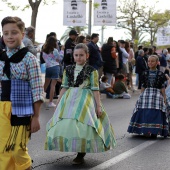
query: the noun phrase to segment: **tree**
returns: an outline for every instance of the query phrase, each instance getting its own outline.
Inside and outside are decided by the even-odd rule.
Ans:
[[[136,51],[139,44],[144,44],[145,40],[145,39],[147,35],[145,34],[141,31],[137,32],[136,31],[136,35],[134,39],[133,38],[134,48]],[[131,37],[131,33],[129,32],[128,33]],[[132,39],[128,37],[128,40],[130,40]]]
[[[148,16],[150,19],[148,23],[148,24],[145,25],[144,29],[148,34],[149,32],[150,38],[150,44],[153,45],[154,45],[154,43],[156,39],[156,34],[158,30],[158,28],[162,27],[167,26],[169,21],[170,21],[170,10],[166,10],[166,11],[161,13],[161,12],[154,13],[150,13],[150,16]]]
[[[147,6],[144,2],[143,5],[139,4],[139,1],[135,0],[130,0],[128,1],[124,0],[120,0],[120,4],[118,7],[118,15],[117,20],[118,18],[118,22],[117,26],[125,29],[129,31],[131,36],[131,39],[135,41],[138,41],[140,37],[139,36],[139,32],[141,37],[143,33],[149,34],[150,36],[150,44],[153,45],[154,43],[156,34],[159,27],[161,27],[166,26],[168,22],[170,19],[170,10],[166,10],[166,11],[161,13],[157,10],[156,10],[154,6]]]
[[[55,0],[48,0],[48,3],[47,0],[28,0],[28,4],[27,4],[23,6],[18,6],[18,5],[13,3],[12,0],[2,0],[2,2],[6,3],[8,7],[9,7],[13,10],[17,10],[21,9],[23,11],[31,7],[32,11],[31,20],[31,27],[32,25],[35,29],[36,28],[36,24],[38,12],[39,7],[41,3],[41,1],[44,5],[48,5],[50,3],[54,4],[55,2]],[[33,39],[33,42],[35,42],[35,39]]]
[[[31,23],[32,26],[36,28],[36,22],[38,11],[39,6],[42,0],[36,0],[34,3],[33,0],[28,0],[30,5],[32,9]]]
[[[24,11],[25,10],[31,7],[32,11],[31,20],[31,26],[35,27],[36,29],[36,23],[38,12],[39,7],[41,3],[42,1],[44,5],[47,5],[51,2],[53,5],[55,2],[55,0],[48,0],[48,3],[47,0],[28,0],[28,4],[26,4],[26,5],[22,7],[21,5],[21,7],[15,4],[13,4],[12,0],[3,0],[1,1],[5,2],[8,6],[9,7],[13,10],[17,10],[20,9]]]
[[[152,16],[157,12],[154,6],[147,6],[145,3],[141,4],[141,1],[139,5],[139,1],[135,0],[130,0],[128,1],[124,0],[120,0],[120,4],[118,7],[118,15],[117,20],[118,18],[118,22],[117,26],[128,30],[130,32],[132,41],[133,40],[136,41],[136,38],[139,38],[138,35],[142,36],[142,33],[146,32],[146,25],[148,29]]]
[[[142,26],[144,25],[146,21],[144,23],[145,17],[145,13],[147,13],[143,10],[146,9],[146,6],[142,6],[142,8],[137,1],[133,0],[125,1],[127,0],[121,0],[120,3],[121,4],[117,7],[118,13],[117,22],[117,26],[128,30],[129,31],[131,35],[131,39],[134,40],[135,40],[136,34],[140,31]]]

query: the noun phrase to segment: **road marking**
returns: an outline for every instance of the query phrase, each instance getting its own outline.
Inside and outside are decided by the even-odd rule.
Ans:
[[[147,141],[137,146],[136,147],[129,150],[109,160],[90,169],[91,170],[103,170],[112,166],[125,159],[137,153],[151,145],[152,145],[158,141]]]

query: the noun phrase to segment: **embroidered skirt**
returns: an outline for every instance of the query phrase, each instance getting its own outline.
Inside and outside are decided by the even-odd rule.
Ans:
[[[160,93],[160,89],[148,88],[140,95],[135,107],[134,112],[130,121],[130,123],[127,131],[130,133],[145,134],[154,134],[163,136],[167,136],[168,132],[168,125],[165,110],[165,106],[163,102],[163,98]]]

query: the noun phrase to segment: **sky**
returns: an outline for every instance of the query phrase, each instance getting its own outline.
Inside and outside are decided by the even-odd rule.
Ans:
[[[37,18],[37,22],[35,40],[40,43],[44,43],[45,41],[46,35],[51,32],[56,32],[57,36],[59,40],[64,33],[67,28],[67,26],[63,26],[63,0],[58,0],[56,5],[48,5],[44,6],[41,2],[39,9]],[[0,1],[0,22],[4,17],[9,16],[17,16],[21,18],[25,23],[26,27],[30,26],[31,22],[31,9],[28,9],[24,11],[19,10],[15,11],[13,11],[9,8],[4,5],[1,0]],[[105,30],[104,31],[104,41],[110,36],[114,36],[112,37],[116,40],[121,39],[127,39],[126,31],[122,29],[117,29],[113,26],[107,26]],[[170,9],[170,0],[159,0],[159,3],[157,3],[156,8],[161,10]],[[11,0],[12,3],[16,4],[20,3],[22,7],[25,4],[27,4],[28,0]],[[99,26],[92,26],[92,30],[91,32],[99,33],[101,36],[101,27]],[[147,0],[148,5],[154,5],[152,4],[158,0]],[[2,30],[0,29],[1,34],[2,34]],[[87,15],[87,19],[88,21],[88,17]]]

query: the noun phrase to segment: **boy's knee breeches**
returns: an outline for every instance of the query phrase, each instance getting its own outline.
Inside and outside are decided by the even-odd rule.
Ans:
[[[16,140],[16,144],[14,150],[12,151],[5,151],[5,147],[9,139],[10,134],[11,132],[11,128],[12,128],[10,123],[11,113],[11,102],[0,102],[0,170],[24,170],[30,167],[31,165],[31,159],[29,155],[28,156],[27,147],[25,151],[20,147],[20,144],[22,140],[23,126],[20,126],[19,129]],[[27,144],[29,140],[28,136],[29,136],[29,132],[25,132],[28,133],[26,136],[27,136],[25,140],[26,140],[26,144]]]

